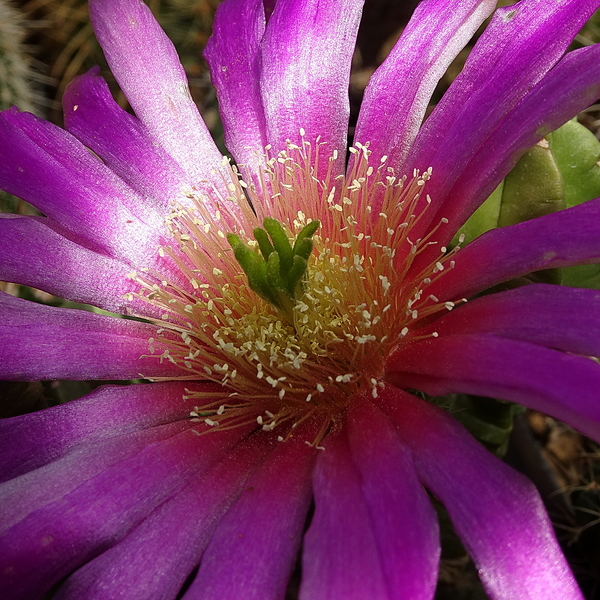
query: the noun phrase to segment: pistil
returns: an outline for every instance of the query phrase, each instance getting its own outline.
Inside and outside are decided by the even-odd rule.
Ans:
[[[228,233],[227,238],[234,252],[235,257],[247,276],[249,287],[265,300],[277,308],[289,324],[294,324],[293,310],[295,303],[304,293],[304,279],[308,266],[308,261],[313,249],[312,237],[320,225],[319,220],[311,221],[299,232],[292,246],[282,225],[276,219],[266,217],[263,222],[263,228],[254,228],[253,233],[259,247],[262,257],[248,248],[236,234]]]

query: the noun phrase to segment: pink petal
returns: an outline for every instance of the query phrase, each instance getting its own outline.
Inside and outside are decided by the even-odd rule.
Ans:
[[[245,176],[251,181],[258,182],[258,170],[264,166],[264,154],[267,143],[265,117],[259,81],[260,75],[260,44],[265,28],[265,14],[262,0],[226,0],[219,5],[213,25],[213,32],[205,49],[204,54],[210,68],[212,82],[217,90],[220,111],[222,116],[226,146],[233,155]]]
[[[508,467],[481,446],[455,421],[444,412],[423,401],[388,385],[382,395],[381,404],[394,422],[404,440],[411,448],[419,478],[444,504],[458,533],[474,561],[485,588],[491,600],[546,600],[550,598],[569,600],[582,600],[583,598],[557,542],[549,519],[538,493],[528,480]]]
[[[170,210],[169,202],[177,199],[185,200],[182,196],[185,188],[189,188],[190,184],[182,169],[152,137],[140,121],[125,111],[115,102],[105,81],[99,75],[97,66],[87,73],[76,78],[68,85],[63,98],[65,127],[85,145],[101,157],[105,164],[130,186],[149,200],[164,214],[168,214]]]
[[[304,540],[302,576],[300,600],[363,600],[368,599],[387,600],[389,596],[376,535],[373,529],[368,505],[363,493],[360,475],[353,463],[345,428],[340,433],[328,435],[324,442],[325,450],[318,456],[313,481],[315,504],[315,513]]]
[[[315,449],[305,444],[306,435],[299,431],[293,438],[280,444],[265,460],[248,480],[240,497],[227,513],[219,525],[203,556],[199,571],[193,583],[184,596],[184,600],[208,599],[223,600],[277,600],[283,597],[294,565],[311,499],[311,477],[315,454]]]
[[[93,251],[65,237],[65,231],[47,218],[7,215],[0,215],[0,254],[2,258],[0,265],[0,280],[33,287],[72,301],[94,305],[113,312],[123,313],[135,306],[138,311],[147,310],[148,305],[127,302],[124,298],[126,293],[136,291],[137,285],[128,276],[132,270],[130,266],[120,261]]]
[[[379,552],[390,599],[401,600],[408,598],[416,600],[432,599],[436,590],[440,550],[439,531],[436,514],[427,495],[422,488],[415,472],[411,453],[398,437],[397,433],[387,418],[368,401],[357,402],[351,407],[348,422],[348,433],[351,455],[360,475],[362,492],[366,501]]]
[[[182,370],[169,362],[150,357],[149,339],[156,335],[156,327],[145,323],[101,315],[81,310],[50,307],[1,294],[0,302],[3,318],[0,324],[0,378],[7,380],[72,379],[136,379],[142,377],[156,377],[181,376]]]
[[[0,438],[2,445],[0,456],[0,472],[2,480],[7,480],[60,458],[76,446],[188,418],[194,407],[193,401],[183,399],[188,388],[198,389],[198,384],[192,386],[177,382],[168,382],[143,385],[103,386],[83,398],[26,415],[0,420]],[[205,391],[216,388],[213,384],[201,384]]]
[[[452,0],[425,0],[418,5],[412,17],[392,51],[371,78],[366,90],[356,128],[355,140],[363,144],[370,142],[373,164],[378,165],[382,156],[388,155],[387,164],[395,169],[400,170],[418,132],[432,94],[439,80],[453,60],[496,6],[494,0],[471,0],[459,2]]]
[[[463,297],[469,298],[477,293],[495,285],[538,270],[581,264],[600,263],[600,199],[598,199],[561,211],[512,226],[491,230],[461,249],[453,258],[454,265],[427,288],[427,293],[434,295],[443,301],[454,301]]]
[[[36,598],[60,579],[121,539],[162,503],[176,494],[227,450],[234,441],[242,435],[239,430],[211,435],[198,435],[193,431],[188,430],[165,440],[148,444],[134,455],[106,468],[67,493],[63,490],[55,501],[48,500],[20,521],[2,533],[0,537],[0,560],[3,588],[11,591],[14,596]]]
[[[435,235],[442,245],[448,242],[457,230],[480,204],[488,197],[524,153],[544,137],[594,102],[600,94],[600,44],[568,53],[516,106],[493,131],[488,132],[479,146],[475,145],[471,154],[465,150],[458,161],[451,153],[461,152],[459,143],[452,144],[448,152],[440,150],[443,155],[439,162],[453,168],[453,173],[446,173],[446,168],[433,169],[436,176],[427,190],[434,200],[430,216],[434,225],[444,217],[447,221]],[[425,252],[421,258],[421,262],[428,259],[432,252]],[[462,139],[468,139],[462,127]]]
[[[317,177],[323,178],[329,167],[329,158],[336,149],[339,156],[334,167],[338,173],[342,173],[345,157],[349,110],[348,92],[351,61],[362,8],[363,0],[278,0],[268,23],[262,43],[261,61],[262,69],[260,84],[268,131],[267,141],[273,145],[275,151],[286,150],[286,139],[302,148],[303,141],[310,142],[314,154],[319,139],[322,145],[319,150],[320,157]],[[306,132],[304,137],[300,132],[301,128]]]
[[[451,393],[468,393],[516,402],[553,416],[568,423],[593,439],[600,440],[600,404],[597,399],[600,386],[600,365],[590,359],[563,353],[524,342],[504,339],[488,335],[456,334],[407,343],[392,356],[387,365],[387,379],[400,387],[418,389],[432,395],[445,395]]]
[[[499,9],[471,52],[463,69],[425,123],[416,140],[411,156],[414,162],[406,166],[425,169],[431,166],[443,181],[455,171],[462,171],[470,159],[478,150],[480,143],[492,132],[505,116],[544,76],[560,59],[579,30],[600,4],[597,0],[561,0],[550,4],[545,0],[527,0]]]
[[[192,423],[188,420],[149,427],[106,438],[90,439],[88,443],[73,446],[50,462],[37,466],[34,459],[33,469],[5,482],[0,485],[0,504],[2,509],[0,515],[0,531],[4,531],[23,520],[31,513],[61,498],[77,488],[84,482],[90,480],[115,465],[134,456],[149,445],[171,438],[192,429]]]
[[[205,181],[221,183],[216,170],[220,168],[221,157],[190,95],[186,76],[173,45],[159,26],[146,5],[140,0],[91,0],[89,4],[91,20],[112,72],[120,85],[137,116],[151,135],[181,166],[195,184]]]
[[[426,327],[414,331],[414,335],[421,336],[436,332],[441,336],[465,333],[484,333],[512,339],[525,341],[550,348],[587,356],[600,356],[600,295],[596,290],[568,288],[554,285],[534,284],[507,291],[483,296],[458,307]]]
[[[0,113],[0,134],[4,141],[0,148],[0,188],[29,202],[77,238],[86,240],[89,248],[138,264],[151,261],[160,242],[157,228],[162,227],[164,216],[157,213],[119,179],[75,138],[63,130],[28,113],[19,113],[15,108]]]
[[[85,565],[69,577],[58,593],[57,599],[120,599],[152,600],[156,598],[175,598],[188,576],[198,564],[203,553],[222,517],[243,490],[248,477],[272,447],[254,436],[244,440],[200,477],[193,478],[186,488],[158,507],[120,542]],[[237,566],[233,557],[228,557],[229,572],[237,573]]]

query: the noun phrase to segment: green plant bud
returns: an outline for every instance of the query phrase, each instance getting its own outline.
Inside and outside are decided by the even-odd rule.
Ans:
[[[320,225],[320,221],[314,220],[309,223],[301,230],[297,236],[294,246],[293,250],[294,254],[299,254],[298,247],[306,240],[312,238],[316,231]],[[312,252],[312,246],[311,249]]]
[[[273,289],[268,280],[267,265],[264,261],[259,260],[252,263],[251,267],[247,273],[249,287],[266,301],[280,308],[282,307],[276,294],[273,293]]]
[[[288,274],[288,289],[293,297],[297,297],[296,290],[297,286],[300,284],[308,268],[308,262],[305,258],[297,254],[294,256],[292,268],[290,270]],[[300,288],[298,296],[301,292]]]
[[[236,234],[228,233],[227,239],[233,249],[236,259],[244,271],[248,279],[248,284],[251,289],[268,302],[278,307],[281,307],[280,303],[269,284],[267,270],[267,263],[245,245]]]
[[[502,197],[498,219],[498,226],[502,227],[518,223],[551,213],[566,208],[563,179],[547,140],[542,140],[539,144],[532,148],[522,157],[514,168],[505,178],[502,193]]]
[[[285,279],[281,275],[280,259],[279,258],[278,252],[274,251],[269,256],[267,263],[267,274],[269,285],[276,289],[284,292],[288,290],[288,285]]]
[[[514,224],[557,211],[567,207],[564,191],[562,176],[554,157],[549,142],[545,139],[524,154],[513,169],[490,196],[461,228],[458,235],[463,234],[466,244],[488,230]]]
[[[283,227],[276,219],[266,217],[263,222],[264,229],[255,227],[253,233],[258,243],[260,254],[252,250],[243,243],[238,235],[231,233],[227,234],[227,239],[233,250],[235,257],[247,276],[249,287],[265,300],[279,309],[290,323],[294,322],[293,309],[295,302],[304,292],[303,280],[308,268],[308,260],[313,249],[312,237],[320,225],[318,220],[310,222],[298,234],[292,246]]]
[[[600,143],[589,130],[574,119],[550,134],[522,157],[514,168],[488,198],[463,226],[453,241],[455,245],[461,233],[464,239],[468,243],[488,230],[517,223],[579,204],[600,196]],[[540,280],[577,287],[600,289],[600,265],[582,265],[573,267],[550,270],[538,273]]]
[[[312,239],[308,238],[304,238],[298,244],[298,240],[294,246],[294,254],[301,257],[306,261],[312,252],[314,245]]]
[[[453,245],[456,245],[460,236],[464,236],[464,243],[469,243],[479,236],[487,231],[498,227],[498,221],[501,207],[504,182],[503,180],[487,199],[473,214],[461,228],[453,241]]]
[[[563,178],[566,201],[568,208],[600,196],[600,143],[593,133],[573,119],[550,135],[550,145]],[[569,267],[561,269],[562,283],[568,286],[600,289],[600,264]]]
[[[566,204],[570,207],[600,196],[600,166],[598,162],[600,158],[600,143],[591,131],[574,120],[568,122],[549,136],[550,147],[563,179]]]

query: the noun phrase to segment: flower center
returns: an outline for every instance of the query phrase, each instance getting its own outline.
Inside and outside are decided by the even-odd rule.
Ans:
[[[445,307],[424,292],[428,284],[442,274],[452,254],[441,248],[439,260],[425,272],[408,277],[413,259],[429,240],[411,240],[410,235],[428,203],[421,196],[430,172],[398,180],[382,162],[377,170],[368,165],[368,148],[353,149],[357,159],[349,178],[328,174],[324,181],[315,179],[310,145],[301,148],[290,145],[286,151],[269,160],[265,178],[259,186],[248,186],[232,171],[231,194],[216,211],[208,211],[200,198],[190,194],[190,204],[175,206],[167,225],[179,248],[165,247],[160,252],[177,266],[178,278],[168,281],[148,275],[135,277],[144,286],[140,297],[163,313],[156,338],[150,339],[151,353],[181,366],[183,379],[219,383],[219,389],[208,392],[189,391],[199,402],[192,416],[216,427],[230,427],[254,421],[268,431],[286,422],[295,426],[309,417],[323,417],[322,435],[331,421],[358,394],[376,395],[382,386],[386,359],[420,320]],[[371,213],[375,201],[381,208],[377,216]]]
[[[249,249],[236,234],[228,234],[227,238],[234,252],[236,259],[247,275],[250,288],[265,300],[276,307],[290,324],[294,325],[294,302],[305,293],[305,276],[313,246],[312,237],[320,225],[319,221],[312,221],[302,228],[292,245],[285,230],[279,222],[271,218],[265,218],[263,222],[264,228],[255,228],[253,233],[260,250],[261,256]]]

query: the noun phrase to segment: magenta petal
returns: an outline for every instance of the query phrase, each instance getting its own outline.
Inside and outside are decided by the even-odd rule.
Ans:
[[[15,597],[30,598],[37,597],[65,575],[113,545],[152,512],[156,507],[176,494],[228,449],[235,440],[241,436],[240,431],[200,436],[189,430],[165,440],[149,444],[134,455],[109,467],[56,500],[48,502],[5,531],[0,537],[0,560],[3,589],[9,589]]]
[[[184,400],[185,392],[190,386],[177,382],[168,382],[149,385],[103,386],[83,398],[30,414],[0,420],[0,480],[7,480],[57,459],[76,446],[111,437],[188,418],[194,407],[193,401]],[[206,390],[213,388],[212,384],[204,384]]]
[[[119,543],[82,567],[67,579],[57,596],[57,600],[103,599],[150,600],[157,598],[175,598],[187,577],[199,563],[203,552],[220,520],[242,489],[248,477],[270,448],[262,439],[258,442],[251,437],[237,446],[199,478],[193,478],[186,488],[161,505]],[[227,558],[230,572],[237,572],[237,566],[232,556]]]
[[[161,363],[158,357],[150,357],[149,341],[156,333],[156,326],[135,321],[110,317],[81,310],[50,307],[20,299],[0,293],[0,309],[2,316],[0,323],[0,379],[11,380],[66,379],[134,379],[142,377],[180,376],[182,371],[168,361]]]
[[[135,190],[153,202],[161,212],[167,213],[169,209],[169,202],[181,196],[187,182],[184,172],[162,147],[157,144],[139,121],[120,107],[114,100],[106,83],[98,74],[98,67],[74,79],[66,89],[63,99],[65,127],[84,144],[102,158],[106,165]]]
[[[457,166],[453,174],[446,175],[438,169],[438,176],[428,190],[433,198],[441,201],[433,222],[445,217],[448,221],[436,236],[443,244],[450,240],[456,230],[489,195],[514,166],[519,158],[543,137],[559,127],[600,96],[600,45],[593,45],[570,53],[539,82],[477,149],[469,163],[463,167],[450,153],[444,153],[443,162]],[[452,188],[443,193],[438,193],[438,185],[442,181],[444,186],[454,183]],[[451,152],[456,152],[456,144],[451,147]],[[461,154],[461,161],[467,156]]]
[[[219,169],[222,157],[215,145],[190,95],[186,76],[173,45],[157,23],[149,9],[141,0],[91,0],[89,4],[91,20],[112,72],[120,85],[137,116],[150,134],[181,166],[195,184],[205,180],[221,183],[219,176],[215,174],[215,169]]]
[[[220,111],[223,123],[226,146],[233,155],[245,176],[258,183],[258,170],[264,160],[264,154],[267,143],[265,118],[259,82],[260,72],[259,49],[265,26],[265,14],[262,0],[225,0],[218,8],[213,25],[213,32],[205,49],[204,55],[210,67],[212,82],[217,90]]]
[[[14,108],[1,112],[3,122],[3,132],[17,139],[16,130],[27,137],[34,146],[33,151],[27,148],[19,149],[24,152],[30,151],[32,160],[43,160],[47,169],[53,169],[56,177],[64,176],[69,181],[85,185],[84,189],[88,194],[95,192],[104,196],[104,204],[100,207],[94,207],[92,198],[87,199],[86,211],[103,209],[122,212],[122,218],[130,215],[146,225],[155,225],[161,221],[164,215],[142,197],[130,188],[99,160],[91,154],[81,142],[68,132],[27,112],[21,112]],[[65,199],[61,198],[40,197],[38,204],[42,202],[43,206],[36,206],[50,217],[47,208],[54,211],[60,210],[74,222],[74,216],[69,215],[62,205]],[[32,177],[32,171],[21,171],[17,166],[17,170],[24,179],[25,173]],[[33,165],[23,161],[23,165],[33,170]],[[17,150],[11,146],[9,153],[15,154]],[[84,194],[80,193],[82,200],[86,200]]]
[[[443,300],[456,300],[462,297],[470,298],[475,294],[495,285],[538,270],[580,264],[600,263],[600,198],[568,209],[518,224],[488,231],[459,251],[453,258],[454,266],[436,280],[426,291]]]
[[[490,24],[478,40],[464,67],[424,125],[415,142],[408,168],[417,167],[422,170],[432,167],[442,186],[447,187],[456,175],[462,172],[485,140],[501,121],[559,60],[578,31],[598,7],[598,0],[565,0],[549,3],[545,0],[527,0],[517,4],[498,9]]]
[[[552,285],[534,284],[503,292],[483,296],[458,307],[426,327],[415,331],[414,335],[421,336],[436,332],[441,336],[464,333],[486,333],[501,337],[524,341],[564,351],[587,356],[600,356],[600,295],[597,290],[571,288]]]
[[[88,304],[113,312],[128,315],[133,314],[160,318],[162,310],[129,294],[140,291],[140,284],[131,279],[132,267],[124,262],[88,248],[86,239],[69,232],[50,219],[42,217],[22,216],[10,214],[0,214],[0,280],[34,287],[70,301]],[[173,270],[173,261],[168,257],[160,258],[158,251],[150,264],[155,261],[158,273]],[[167,276],[185,290],[193,288],[181,273],[171,271]]]
[[[128,304],[124,299],[124,295],[137,287],[127,276],[131,271],[131,267],[119,261],[92,251],[62,236],[49,219],[11,215],[0,215],[0,254],[2,258],[0,265],[0,280],[30,286],[69,300],[94,305],[113,312],[125,312]]]
[[[563,420],[595,440],[600,440],[600,404],[597,399],[600,386],[600,365],[588,358],[575,356],[523,342],[483,335],[457,334],[408,343],[395,353],[388,362],[386,376],[389,381],[404,388],[415,388],[432,395],[445,395],[451,393],[468,393],[516,402]]]
[[[444,504],[458,533],[474,561],[490,600],[546,600],[550,598],[565,600],[584,600],[556,540],[551,524],[540,497],[531,482],[508,467],[481,446],[455,421],[445,413],[422,400],[389,387],[383,392],[382,405],[393,420],[402,437],[411,448],[419,478]]]
[[[278,0],[268,23],[262,45],[262,70],[260,83],[268,131],[267,141],[273,145],[275,151],[286,150],[286,139],[301,147],[304,141],[311,143],[313,154],[318,138],[321,144],[317,177],[324,178],[329,166],[329,158],[335,149],[338,153],[336,169],[340,174],[344,163],[349,113],[348,93],[350,68],[363,0]],[[301,129],[305,130],[305,136],[301,136]]]
[[[132,190],[76,138],[67,132],[30,114],[11,109],[0,113],[0,135],[4,138],[0,150],[0,188],[27,200],[47,215],[54,223],[52,227],[80,245],[123,261],[138,269],[145,268],[161,274],[169,279],[178,278],[177,283],[187,289],[189,284],[174,265],[172,259],[159,257],[159,248],[171,241],[165,223],[165,208]]]
[[[315,504],[315,513],[304,540],[302,576],[300,600],[343,600],[388,599],[388,591],[376,537],[372,527],[369,509],[363,493],[360,475],[353,463],[345,429],[337,434],[329,434],[324,441],[325,450],[318,456],[313,481]]]
[[[373,164],[378,164],[383,154],[388,156],[387,164],[396,169],[400,169],[417,134],[432,94],[438,82],[452,61],[496,6],[494,0],[471,0],[459,2],[452,0],[426,0],[418,5],[411,19],[394,48],[369,81],[357,123],[355,139],[363,144],[370,142]]]
[[[88,442],[72,448],[51,462],[42,465],[5,482],[0,485],[0,531],[4,531],[23,520],[29,514],[50,503],[58,500],[78,487],[84,482],[92,479],[107,469],[134,456],[147,446],[173,437],[191,429],[191,423],[187,421],[179,421],[155,426],[105,438],[92,439]]]
[[[119,179],[99,160],[95,157],[71,134],[30,114],[11,109],[0,113],[0,136],[4,139],[0,149],[0,188],[16,195],[31,203],[78,239],[86,240],[89,247],[115,257],[121,257],[134,264],[147,263],[152,260],[160,243],[157,231],[163,224],[164,216],[157,213]]]
[[[287,585],[302,538],[302,533],[311,498],[311,478],[316,450],[306,444],[304,432],[298,432],[295,436],[278,446],[265,460],[248,480],[240,497],[227,513],[217,528],[203,556],[199,571],[190,588],[184,596],[184,600],[208,599],[221,600],[278,600],[284,596]]]
[[[352,458],[360,474],[361,486],[368,508],[381,559],[382,566],[388,589],[388,597],[392,600],[429,600],[433,598],[436,589],[440,548],[439,531],[436,514],[416,475],[410,450],[402,443],[388,419],[370,403],[364,401],[351,407],[348,423],[348,435]]]

